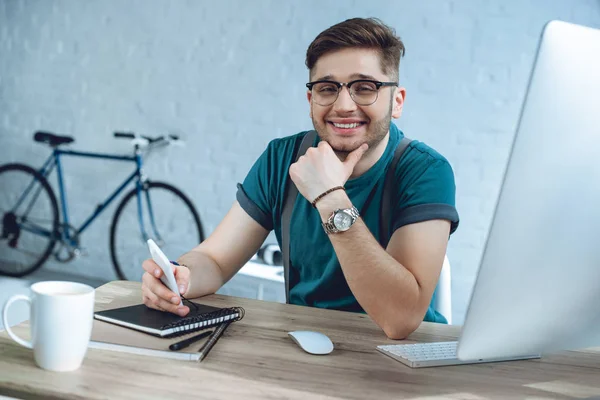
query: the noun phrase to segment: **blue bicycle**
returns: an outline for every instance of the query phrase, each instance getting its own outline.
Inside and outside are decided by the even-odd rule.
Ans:
[[[130,185],[135,186],[122,199],[114,214],[110,228],[110,253],[114,269],[119,279],[140,280],[142,273],[141,262],[150,256],[146,242],[150,237],[161,246],[166,254],[179,255],[194,247],[205,239],[200,218],[191,201],[178,189],[166,183],[148,180],[143,171],[143,158],[153,150],[180,142],[176,135],[167,135],[153,138],[132,133],[115,132],[113,137],[130,140],[133,147],[133,155],[121,155],[65,150],[63,146],[75,142],[71,136],[61,136],[46,132],[35,132],[34,141],[48,144],[52,149],[52,153],[39,170],[23,164],[13,163],[0,166],[0,214],[1,220],[0,243],[0,274],[19,277],[35,271],[52,255],[56,261],[64,263],[85,254],[80,244],[81,235],[107,206],[111,203]],[[77,229],[71,224],[68,210],[61,156],[73,156],[130,162],[135,164],[135,169],[91,214]],[[60,201],[60,213],[57,198],[47,178],[56,167]]]

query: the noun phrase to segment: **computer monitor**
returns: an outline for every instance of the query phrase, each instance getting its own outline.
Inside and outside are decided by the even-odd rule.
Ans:
[[[486,359],[548,353],[558,350],[600,346],[600,30],[552,20],[544,28],[501,189],[458,345],[457,354],[460,360]]]

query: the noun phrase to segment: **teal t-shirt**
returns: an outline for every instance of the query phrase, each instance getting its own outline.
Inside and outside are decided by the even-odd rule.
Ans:
[[[295,201],[290,224],[290,302],[294,304],[357,312],[364,312],[348,286],[331,242],[322,227],[320,215],[300,193]],[[390,233],[407,224],[436,219],[445,219],[451,221],[451,233],[457,229],[459,219],[455,206],[455,183],[452,168],[445,158],[422,142],[413,141],[405,151],[396,168],[395,175],[397,181]],[[289,167],[295,161],[294,157],[306,132],[273,140],[250,170],[242,185],[238,185],[237,199],[243,209],[268,231],[274,229],[278,243],[281,247],[281,217]],[[404,135],[392,122],[390,126],[390,139],[382,157],[362,176],[347,181],[345,187],[347,194],[375,238],[385,247],[385,243],[380,236],[380,212],[385,175],[393,157],[395,149]],[[446,323],[445,318],[430,306],[424,318],[425,321]],[[320,138],[316,137],[314,147],[318,144]]]

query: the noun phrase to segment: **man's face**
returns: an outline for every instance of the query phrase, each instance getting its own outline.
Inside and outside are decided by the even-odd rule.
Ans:
[[[374,150],[381,141],[388,134],[391,118],[400,118],[405,94],[404,88],[390,87],[383,87],[379,89],[377,100],[372,104],[366,106],[356,104],[348,90],[344,85],[340,90],[337,100],[329,106],[323,106],[316,103],[310,90],[306,93],[310,104],[310,116],[321,140],[328,142],[339,155],[347,154],[365,143],[369,144],[369,151]],[[370,49],[344,49],[322,55],[318,60],[312,70],[311,81],[328,80],[344,83],[359,79],[369,79],[377,81],[388,82],[394,80],[382,71],[378,52]]]

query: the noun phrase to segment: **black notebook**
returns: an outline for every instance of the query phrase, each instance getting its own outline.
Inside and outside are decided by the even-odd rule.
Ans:
[[[96,312],[93,316],[99,320],[144,332],[155,336],[166,337],[172,337],[214,326],[226,321],[236,321],[244,317],[244,311],[242,307],[221,308],[200,304],[193,302],[197,307],[192,306],[189,314],[185,317],[181,317],[174,314],[149,308],[143,304]]]

